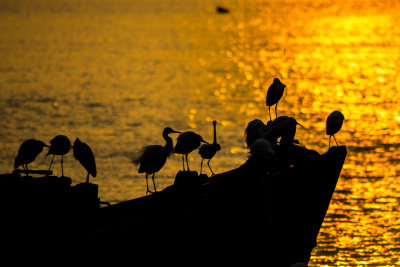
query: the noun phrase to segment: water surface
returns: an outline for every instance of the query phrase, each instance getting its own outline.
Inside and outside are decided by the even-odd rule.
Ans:
[[[77,137],[91,146],[96,156],[98,175],[93,182],[99,183],[101,200],[116,202],[142,196],[146,193],[145,179],[131,162],[136,152],[146,144],[163,144],[162,129],[168,126],[180,131],[191,130],[198,132],[207,140],[212,141],[212,120],[218,120],[217,130],[222,149],[212,161],[213,170],[221,172],[240,166],[247,157],[243,134],[247,122],[255,118],[269,119],[264,103],[266,90],[274,77],[279,77],[288,87],[278,107],[279,115],[294,116],[306,129],[298,129],[297,138],[305,145],[322,153],[328,150],[328,139],[325,133],[325,119],[332,110],[341,110],[346,119],[342,129],[336,136],[339,143],[347,145],[349,153],[311,260],[310,266],[400,266],[400,185],[399,176],[400,110],[400,29],[397,22],[400,6],[399,1],[288,1],[218,1],[231,9],[230,14],[218,15],[215,11],[216,1],[185,0],[156,0],[142,1],[114,0],[6,1],[0,2],[0,157],[0,173],[10,172],[20,143],[29,137],[48,141],[58,134],[66,134],[72,141]],[[174,155],[156,177],[158,190],[172,184],[175,174],[181,167],[181,158]],[[73,178],[74,183],[85,182],[86,173],[70,152],[65,158],[65,174]],[[31,166],[36,169],[46,169],[50,161],[43,152]],[[190,167],[199,171],[200,156],[195,152],[190,155]],[[53,168],[56,175],[62,174],[58,159]]]

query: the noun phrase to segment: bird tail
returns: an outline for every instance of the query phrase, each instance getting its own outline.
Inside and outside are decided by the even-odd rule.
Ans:
[[[143,153],[143,149],[138,153],[136,154],[132,160],[132,163],[135,165],[139,165],[142,159]]]

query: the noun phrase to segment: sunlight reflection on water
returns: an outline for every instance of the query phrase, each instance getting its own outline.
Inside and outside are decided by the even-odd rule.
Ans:
[[[195,130],[207,140],[212,140],[212,120],[218,120],[218,138],[223,148],[212,161],[214,171],[221,172],[240,166],[247,158],[243,133],[247,122],[255,118],[266,120],[268,115],[264,102],[266,90],[274,77],[279,77],[288,87],[278,107],[279,114],[295,117],[307,129],[298,129],[297,138],[305,145],[320,152],[327,151],[328,138],[325,134],[325,119],[332,110],[341,110],[346,119],[341,132],[337,134],[337,141],[348,146],[349,152],[340,179],[311,260],[310,266],[332,265],[343,266],[400,266],[400,211],[399,153],[400,133],[400,75],[400,28],[396,26],[400,7],[399,1],[258,1],[250,6],[245,0],[223,2],[232,9],[229,15],[216,15],[213,1],[126,1],[89,0],[85,1],[17,1],[0,1],[0,48],[2,59],[0,63],[0,135],[2,142],[0,169],[2,173],[10,171],[20,142],[31,137],[48,141],[57,134],[65,134],[73,140],[77,137],[91,145],[96,155],[100,193],[103,200],[114,202],[145,195],[145,181],[130,160],[142,145],[163,144],[162,129],[167,126],[180,130]],[[156,180],[159,189],[170,185],[181,165],[180,158],[175,156],[168,161]],[[65,172],[77,183],[84,181],[85,172],[70,154],[65,159]],[[50,161],[42,153],[32,167],[46,169]],[[195,152],[190,155],[191,166],[200,166],[200,156]],[[60,169],[56,162],[53,170],[59,175]]]

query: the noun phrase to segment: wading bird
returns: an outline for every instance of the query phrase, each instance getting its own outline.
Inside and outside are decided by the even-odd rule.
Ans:
[[[43,151],[43,147],[49,147],[44,142],[39,140],[33,139],[28,139],[21,144],[14,162],[14,167],[15,169],[22,165],[22,166],[24,170],[28,170],[28,164],[34,161],[38,154],[39,154]]]
[[[335,134],[341,129],[344,119],[344,115],[339,111],[334,111],[327,117],[326,124],[326,134],[329,135],[329,149],[330,147],[330,141],[332,135],[338,147],[338,144],[334,135]]]
[[[48,153],[45,155],[47,156],[51,154],[53,155],[49,168],[50,171],[55,155],[61,155],[61,163],[62,173],[62,177],[64,177],[63,172],[63,156],[69,152],[71,148],[71,143],[69,139],[64,135],[56,135],[50,142],[50,147]]]
[[[176,145],[174,149],[174,153],[182,155],[183,171],[185,171],[184,160],[184,156],[186,157],[187,171],[190,171],[188,161],[188,154],[199,147],[202,141],[203,142],[207,144],[208,144],[200,135],[191,131],[187,131],[182,133],[178,136]]]
[[[143,148],[137,157],[132,161],[136,165],[140,164],[139,168],[138,173],[146,172],[146,181],[147,189],[146,194],[150,192],[148,185],[148,175],[152,174],[153,185],[155,192],[157,192],[155,183],[154,179],[155,173],[159,171],[165,164],[167,159],[171,154],[173,150],[173,143],[172,139],[168,135],[171,133],[181,133],[176,131],[169,127],[165,127],[163,131],[163,137],[167,143],[163,146],[159,145],[150,145]]]
[[[73,155],[75,159],[79,161],[82,165],[88,172],[86,180],[86,183],[89,183],[89,173],[93,178],[96,177],[97,172],[96,168],[96,164],[94,155],[91,149],[87,144],[83,142],[78,138],[74,141],[73,150]]]
[[[295,118],[286,116],[281,116],[267,124],[266,129],[263,133],[262,137],[268,140],[273,144],[277,144],[277,139],[280,138],[280,144],[286,144],[293,143],[296,132],[296,126],[298,125],[303,126],[297,122]]]
[[[253,143],[250,148],[250,158],[257,161],[264,162],[272,159],[275,157],[275,153],[273,149],[272,148],[271,144],[268,140],[263,138],[260,138],[253,142]]]
[[[276,118],[278,117],[277,114],[277,106],[279,101],[282,97],[283,96],[284,88],[286,87],[278,78],[274,78],[273,82],[270,86],[267,92],[266,101],[266,105],[268,106],[269,110],[270,121],[271,120],[272,120],[270,112],[270,109],[272,105],[276,104],[275,108]]]
[[[214,129],[214,139],[212,144],[204,144],[200,146],[199,153],[200,154],[202,158],[201,164],[200,175],[202,172],[202,166],[204,159],[208,159],[207,165],[208,165],[211,171],[212,175],[214,175],[214,173],[211,168],[209,162],[210,164],[210,160],[213,158],[217,151],[221,150],[221,148],[220,144],[217,143],[216,130],[216,125],[217,123],[214,119],[213,123]]]
[[[266,131],[266,127],[267,127],[262,121],[258,119],[253,119],[255,120],[250,121],[247,126],[245,130],[245,136],[247,147],[250,148],[253,142],[258,139],[262,137],[263,133]]]

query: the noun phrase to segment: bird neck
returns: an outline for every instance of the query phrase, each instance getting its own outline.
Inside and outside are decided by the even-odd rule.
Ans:
[[[216,128],[216,126],[214,123],[214,138],[213,143],[216,144],[217,144]]]
[[[164,148],[167,153],[168,154],[172,152],[173,148],[173,142],[171,138],[166,134],[164,136],[163,134],[164,140],[165,138],[166,143],[164,147]]]

